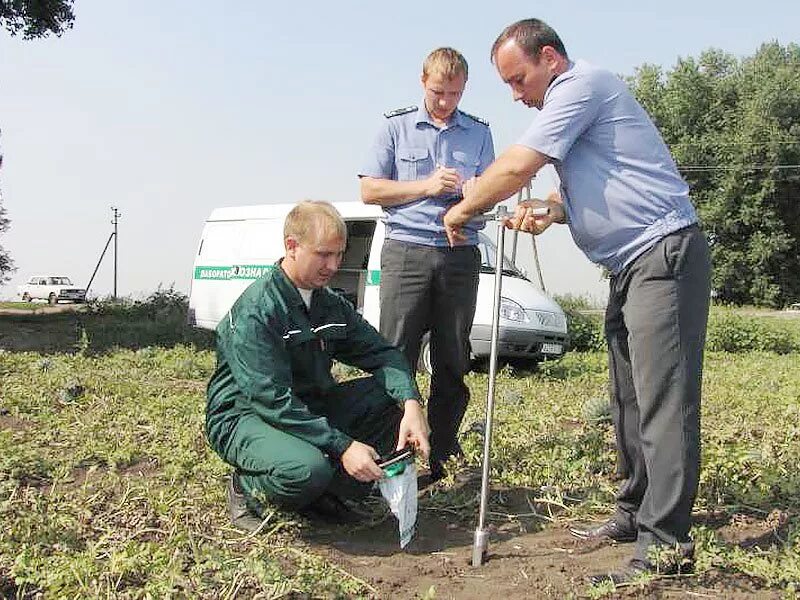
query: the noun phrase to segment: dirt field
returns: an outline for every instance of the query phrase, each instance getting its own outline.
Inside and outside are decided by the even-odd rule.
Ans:
[[[548,598],[591,597],[588,575],[614,570],[628,560],[634,546],[627,544],[602,544],[577,540],[570,535],[565,525],[548,523],[548,506],[541,504],[532,506],[541,517],[535,519],[530,501],[533,490],[493,490],[492,530],[488,559],[480,568],[471,566],[473,537],[477,507],[472,511],[426,508],[423,491],[417,536],[404,552],[398,548],[397,522],[391,516],[377,526],[358,528],[333,527],[306,531],[304,538],[313,550],[369,584],[379,598],[441,598],[465,600],[482,600],[488,598]],[[727,599],[782,598],[780,592],[760,590],[744,577],[719,573],[712,569],[701,577],[687,576],[625,587],[604,598],[723,598]],[[754,519],[729,523],[725,518],[715,524],[721,536],[731,542],[747,546],[762,543],[773,534],[770,524]],[[465,484],[477,496],[481,482],[476,478]]]
[[[56,314],[68,312],[81,312],[86,310],[87,305],[79,303],[61,303],[53,305],[43,302],[33,302],[29,303],[13,302],[0,302],[0,316],[5,315],[37,315]]]

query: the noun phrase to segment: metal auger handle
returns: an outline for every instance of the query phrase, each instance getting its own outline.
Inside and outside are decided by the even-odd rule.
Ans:
[[[499,336],[499,324],[500,302],[502,287],[502,272],[504,254],[505,228],[500,222],[497,227],[493,315],[492,320],[489,372],[484,439],[480,504],[478,523],[474,536],[472,565],[476,567],[482,565],[485,560],[488,549],[489,533],[485,526],[489,495],[490,477],[490,458],[495,390],[495,385]],[[494,215],[485,215],[493,220],[502,221],[510,214],[505,206],[499,205]]]
[[[494,213],[488,213],[478,214],[471,217],[470,221],[475,222],[501,222],[513,214],[505,205],[498,205]]]

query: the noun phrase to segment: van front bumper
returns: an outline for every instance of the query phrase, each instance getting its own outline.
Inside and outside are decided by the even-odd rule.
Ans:
[[[519,328],[499,327],[498,356],[520,358],[527,358],[539,360],[546,358],[559,358],[568,350],[569,336],[565,333],[541,331]],[[470,339],[473,356],[477,358],[489,356],[491,347],[491,326],[485,325],[474,325],[471,330]]]

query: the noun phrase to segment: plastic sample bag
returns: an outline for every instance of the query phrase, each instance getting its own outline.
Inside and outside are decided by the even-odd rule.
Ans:
[[[417,470],[414,462],[409,462],[401,472],[385,477],[378,482],[381,493],[388,503],[391,510],[398,520],[400,543],[401,548],[405,548],[415,534],[418,510],[417,487]]]

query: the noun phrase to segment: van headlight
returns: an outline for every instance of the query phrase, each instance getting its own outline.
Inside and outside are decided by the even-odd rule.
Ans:
[[[530,320],[521,305],[505,297],[501,297],[500,308],[500,317],[511,321],[524,322],[529,322]]]

